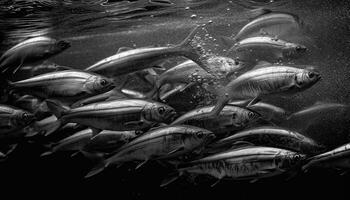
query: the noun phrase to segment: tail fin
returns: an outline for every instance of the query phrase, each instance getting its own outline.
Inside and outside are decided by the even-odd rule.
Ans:
[[[46,100],[46,101],[49,108],[54,114],[57,118],[59,118],[70,110],[70,108],[64,105],[58,101],[54,100],[51,100],[50,99]]]
[[[176,47],[177,49],[178,47],[183,54],[183,56],[184,56],[194,61],[195,62],[202,68],[209,73],[212,74],[207,62],[205,58],[205,52],[203,48],[200,44],[194,44],[194,39],[200,27],[198,24],[195,29],[193,29],[191,33],[178,45]]]

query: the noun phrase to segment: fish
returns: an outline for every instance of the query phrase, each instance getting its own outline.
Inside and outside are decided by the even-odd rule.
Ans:
[[[321,79],[321,75],[313,69],[303,69],[287,66],[270,66],[268,67],[260,68],[246,72],[235,79],[222,88],[217,89],[218,97],[218,101],[215,107],[211,113],[211,115],[218,115],[222,109],[227,103],[230,100],[237,99],[252,99],[247,106],[253,105],[258,102],[263,98],[267,96],[289,96],[307,89],[311,87]]]
[[[318,155],[316,155],[308,159],[308,161],[302,168],[303,172],[309,170],[309,168],[314,167],[318,167],[329,168],[346,170],[350,169],[350,162],[349,158],[350,152],[350,144],[348,143],[334,149]]]
[[[115,150],[119,147],[128,142],[132,138],[136,136],[134,131],[123,131],[125,132],[117,131],[111,131],[105,130],[101,131],[98,135],[94,137],[93,130],[88,128],[78,132],[55,143],[49,145],[51,150],[44,153],[41,155],[44,156],[49,155],[56,152],[69,151],[81,151],[79,152],[89,151],[87,152],[113,149]]]
[[[67,70],[72,70],[73,68],[66,66],[62,66],[52,62],[44,61],[44,62],[38,65],[27,65],[22,67],[16,72],[16,76],[13,77],[14,80],[21,80],[31,78],[31,77],[47,73],[52,72]]]
[[[164,84],[170,84],[172,88],[176,84],[185,84],[185,87],[189,87],[196,82],[202,83],[203,82],[209,82],[214,78],[218,78],[213,76],[207,72],[191,60],[187,60],[169,69],[156,78],[155,86],[153,90],[153,93],[159,92],[159,90]],[[210,67],[212,72],[216,73],[219,77],[224,78],[230,75],[234,74],[234,72],[239,71],[242,67],[243,69],[245,64],[231,58],[218,56],[214,56],[209,58],[208,58],[207,62]]]
[[[306,155],[287,150],[270,147],[262,147],[258,146],[248,147],[250,146],[236,149],[233,149],[215,154],[187,163],[183,164],[183,166],[178,168],[178,177],[186,173],[198,175],[209,175],[218,179],[219,181],[225,178],[232,180],[247,180],[253,182],[260,179],[271,177],[287,173],[297,167],[306,159]],[[163,187],[171,182],[168,182],[161,185]]]
[[[151,128],[152,125],[157,122],[162,123],[162,122],[167,123],[171,122],[176,115],[175,109],[165,104],[149,100],[131,99],[121,99],[119,100],[114,100],[89,104],[87,105],[75,108],[71,108],[64,106],[59,102],[52,100],[46,100],[49,107],[54,113],[59,120],[58,121],[63,124],[70,122],[77,123],[88,126],[97,130],[113,130],[118,131],[141,130],[147,128]]]
[[[43,61],[49,58],[62,52],[67,49],[71,46],[69,42],[64,40],[59,40],[44,36],[39,36],[41,37],[36,37],[28,39],[14,46],[5,52],[0,58],[0,70],[3,75],[5,72],[16,73],[17,70],[23,66]]]
[[[268,36],[257,36],[255,37],[250,37],[242,40],[238,42],[229,50],[229,54],[233,57],[243,61],[247,63],[257,63],[260,61],[264,61],[272,63],[280,62],[285,61],[290,61],[301,57],[307,53],[307,47],[301,44],[294,43],[279,39]]]
[[[318,123],[320,121],[328,116],[329,117],[333,117],[342,113],[346,113],[348,111],[349,107],[348,105],[344,104],[337,103],[323,102],[317,102],[312,105],[306,108],[292,114],[285,120],[282,122],[281,126],[287,127],[291,129],[298,130],[303,132],[305,131],[311,126]]]
[[[30,124],[36,120],[35,116],[31,113],[21,109],[12,106],[0,104],[0,139],[8,137],[11,137],[11,133],[15,131],[17,131],[25,127]]]
[[[173,158],[190,152],[206,144],[215,138],[214,134],[210,131],[198,127],[181,125],[174,126],[167,126],[158,128],[145,133],[119,148],[117,152],[92,169],[86,176],[87,178],[102,172],[108,165],[116,165],[132,161],[143,161],[136,167],[138,168],[149,160],[156,160]]]
[[[78,70],[65,70],[63,71],[53,72],[40,75],[27,79],[19,81],[13,82],[8,82],[11,89],[29,94],[38,97],[45,99],[57,99],[68,103],[75,100],[88,97],[108,91],[114,87],[113,80],[97,74],[82,71]]]
[[[263,126],[261,127],[256,127],[238,132],[228,137],[222,139],[218,141],[211,145],[211,146],[215,148],[222,147],[230,147],[235,146],[235,143],[246,142],[259,146],[263,145],[264,146],[280,148],[289,150],[307,155],[314,155],[319,153],[326,148],[318,143],[312,139],[305,136],[297,132],[286,129],[279,127]]]
[[[171,123],[171,125],[177,125],[182,124],[195,126],[204,128],[213,132],[217,136],[223,136],[234,131],[237,131],[253,125],[261,118],[260,114],[246,108],[229,105],[226,105],[223,109],[218,116],[208,118],[206,114],[210,113],[214,106],[207,106],[198,108],[191,111],[181,116]]]
[[[147,47],[132,49],[123,48],[123,51],[119,51],[119,53],[104,59],[90,66],[84,70],[97,73],[107,76],[118,76],[156,66],[161,61],[167,58],[181,56],[183,56],[192,60],[207,71],[210,72],[210,68],[206,64],[205,60],[202,55],[204,50],[198,45],[193,44],[193,40],[199,28],[199,25],[190,33],[184,41],[177,45],[168,47]]]
[[[246,38],[251,37],[262,35],[266,35],[282,37],[287,37],[294,34],[300,33],[302,28],[304,27],[304,23],[302,21],[299,17],[295,15],[290,13],[276,12],[269,12],[269,13],[258,16],[243,27],[234,37],[234,41],[239,41]]]
[[[253,110],[260,114],[261,115],[263,119],[272,123],[273,124],[278,125],[284,122],[289,118],[292,113],[280,107],[264,102],[258,102],[254,104],[249,106],[249,109]],[[249,100],[244,100],[242,101],[231,101],[230,100],[229,105],[243,106],[248,104],[246,103],[249,103]]]
[[[126,99],[126,98],[137,99],[145,99],[148,97],[144,94],[143,94],[140,92],[128,89],[122,89],[121,91],[119,90],[114,89],[107,92],[100,94],[84,99],[78,101],[72,104],[71,107],[74,108],[86,105],[93,103],[109,100]]]

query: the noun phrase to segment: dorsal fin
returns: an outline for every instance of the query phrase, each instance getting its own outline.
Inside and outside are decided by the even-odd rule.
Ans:
[[[272,10],[265,8],[255,8],[257,9],[250,10],[249,13],[249,19],[252,20],[263,15],[267,14],[272,12]]]
[[[130,47],[120,47],[117,52],[117,54],[123,52],[128,51],[134,49]]]

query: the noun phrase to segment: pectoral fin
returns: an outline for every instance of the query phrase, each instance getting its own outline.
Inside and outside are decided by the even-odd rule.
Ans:
[[[169,152],[168,155],[171,155],[176,153],[177,152],[183,151],[185,149],[182,145],[181,147],[175,149]]]

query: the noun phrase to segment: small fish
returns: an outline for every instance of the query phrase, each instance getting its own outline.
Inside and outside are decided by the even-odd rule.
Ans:
[[[100,130],[112,130],[119,131],[140,130],[152,127],[150,126],[156,122],[160,122],[168,123],[172,121],[176,114],[175,110],[169,106],[161,103],[152,101],[135,99],[122,99],[120,100],[114,100],[89,104],[81,107],[73,108],[62,106],[59,102],[51,100],[47,101],[49,107],[59,119],[59,123],[64,124],[70,122],[78,123],[84,125]]]
[[[109,165],[116,165],[131,161],[143,161],[137,168],[149,160],[164,159],[176,157],[190,152],[206,144],[215,138],[212,132],[198,127],[179,125],[181,126],[168,126],[155,129],[148,132],[138,137],[120,148],[116,153],[94,168],[86,177],[89,177],[95,175],[100,172]]]
[[[217,90],[219,98],[218,103],[210,114],[217,115],[230,99],[252,99],[247,106],[253,105],[258,102],[263,98],[267,96],[286,96],[295,94],[295,93],[303,91],[312,86],[321,79],[321,75],[313,69],[303,69],[286,66],[271,66],[249,71],[245,73],[233,80],[223,88]]]
[[[48,73],[40,75],[27,79],[19,81],[13,82],[9,82],[10,87],[15,90],[27,93],[45,99],[51,98],[54,99],[58,99],[63,101],[68,102],[102,93],[108,91],[114,87],[113,80],[107,78],[100,75],[95,74],[77,70],[67,70],[61,71]]]
[[[287,149],[292,151],[301,153],[309,155],[315,155],[325,148],[318,144],[313,140],[294,131],[291,131],[283,128],[275,127],[267,127],[259,127],[241,131],[230,136],[222,139],[214,143],[212,146],[216,148],[226,146],[233,146],[237,143],[242,141],[254,144],[260,146],[262,145],[272,147]]]
[[[62,52],[70,47],[70,43],[64,40],[58,40],[47,37],[36,37],[24,41],[16,45],[5,52],[0,58],[0,69],[1,73],[10,72],[15,73],[20,67],[31,64],[43,61],[49,58]]]
[[[299,33],[303,26],[303,22],[299,18],[299,17],[293,14],[288,13],[276,12],[270,12],[259,16],[251,21],[242,28],[234,37],[234,41],[239,41],[245,38],[257,36],[262,35],[266,35],[282,37],[289,36],[294,34]]]
[[[234,149],[224,152],[212,155],[184,164],[184,167],[180,167],[178,170],[180,175],[185,173],[203,175],[210,175],[220,180],[226,178],[234,180],[246,180],[253,181],[264,178],[280,175],[288,172],[297,166],[305,159],[305,155],[297,153],[292,151],[269,147],[243,147],[245,148]]]
[[[21,109],[6,105],[0,105],[0,138],[3,138],[10,137],[11,132],[13,132],[21,129],[33,122],[34,122],[35,118],[35,116],[29,112],[25,111]]]
[[[213,76],[200,67],[194,62],[189,60],[182,63],[171,68],[163,73],[157,78],[154,90],[156,92],[164,85],[169,83],[172,87],[176,84],[184,84],[188,87],[196,82],[202,83],[203,82],[208,82],[214,78]],[[237,60],[230,59],[232,58],[215,56],[210,58],[209,58],[207,62],[213,72],[219,75],[219,77],[224,78],[230,75],[234,74],[234,72],[239,71],[242,67],[243,69],[245,65]]]
[[[198,108],[187,113],[181,116],[175,120],[172,124],[173,125],[183,124],[195,126],[204,128],[211,131],[217,135],[221,135],[229,133],[233,131],[241,130],[248,127],[256,122],[262,117],[257,113],[249,109],[244,108],[230,105],[226,105],[223,109],[218,116],[212,117],[207,117],[207,114],[210,113],[214,106],[209,106]]]
[[[314,166],[326,168],[344,169],[346,170],[350,169],[350,161],[349,157],[350,153],[350,144],[346,144],[327,152],[311,157],[307,163],[303,166],[303,170],[305,171],[312,167],[316,167]]]
[[[108,76],[117,76],[137,71],[156,66],[160,61],[170,57],[183,56],[188,58],[196,62],[199,66],[204,67],[206,71],[210,70],[203,61],[202,55],[203,51],[201,47],[193,44],[193,40],[199,28],[199,26],[195,29],[194,29],[184,41],[178,45],[169,47],[156,47],[132,49],[128,50],[127,49],[112,56],[104,59],[85,69],[88,71],[94,72]]]
[[[260,114],[261,114],[262,118],[273,123],[277,125],[284,122],[291,114],[291,113],[287,111],[280,107],[264,102],[258,102],[254,104],[249,106],[250,109],[255,111]],[[248,105],[246,104],[250,102],[248,101],[245,100],[241,101],[230,101],[229,104],[231,105],[235,105],[239,106]]]
[[[247,63],[257,63],[260,61],[265,61],[273,63],[284,61],[289,61],[293,59],[299,58],[305,54],[308,48],[303,45],[289,42],[279,39],[267,36],[255,36],[257,37],[252,37],[244,39],[238,42],[229,50],[229,54],[233,57],[243,61]]]

